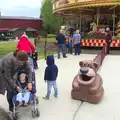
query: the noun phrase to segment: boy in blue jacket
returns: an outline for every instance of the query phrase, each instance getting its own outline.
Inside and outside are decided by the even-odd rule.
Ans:
[[[44,79],[46,83],[47,80],[47,93],[46,97],[43,97],[43,99],[49,100],[49,98],[51,93],[51,89],[53,86],[54,90],[54,96],[57,97],[58,95],[58,91],[56,83],[57,78],[58,74],[58,68],[56,64],[55,66],[54,60],[54,56],[53,55],[49,55],[48,57],[47,55],[47,61],[46,59],[47,66],[45,70]]]

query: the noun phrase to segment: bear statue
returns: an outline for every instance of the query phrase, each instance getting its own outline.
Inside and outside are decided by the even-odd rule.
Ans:
[[[80,69],[78,73],[75,77],[72,83],[72,88],[71,95],[73,99],[80,100],[88,102],[95,104],[99,103],[101,100],[104,94],[104,90],[102,86],[103,83],[102,80],[101,76],[97,73],[98,64],[95,62],[91,60],[88,60],[84,61],[80,61],[80,63],[79,61]]]

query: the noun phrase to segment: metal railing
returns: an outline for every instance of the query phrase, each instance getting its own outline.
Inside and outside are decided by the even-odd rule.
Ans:
[[[95,70],[98,71],[98,70],[102,64],[104,59],[106,55],[107,46],[106,44],[103,48],[97,55],[97,56],[92,60],[98,64],[98,68]]]

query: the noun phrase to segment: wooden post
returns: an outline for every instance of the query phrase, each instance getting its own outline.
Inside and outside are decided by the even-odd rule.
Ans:
[[[47,33],[45,37],[46,37],[44,48],[44,57],[46,61],[47,58]]]

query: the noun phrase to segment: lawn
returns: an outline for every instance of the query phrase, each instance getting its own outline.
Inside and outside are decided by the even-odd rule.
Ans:
[[[8,54],[10,52],[14,51],[16,46],[16,42],[0,42],[0,56],[2,56]]]
[[[10,52],[14,51],[16,46],[17,42],[10,41],[8,42],[0,42],[0,56],[3,56],[9,53]],[[42,51],[39,47],[38,51],[39,59],[45,58],[44,57],[44,52],[43,48]],[[51,42],[56,40],[54,39],[56,38],[47,38],[47,41],[51,41]],[[54,54],[54,52],[52,51],[48,51],[47,54]],[[46,38],[41,38],[41,41],[45,41]],[[31,40],[32,42],[33,44],[33,40]]]

